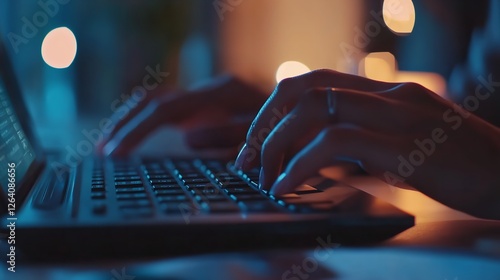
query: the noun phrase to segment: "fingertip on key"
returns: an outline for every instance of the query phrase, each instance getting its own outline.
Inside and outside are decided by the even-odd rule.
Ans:
[[[252,168],[251,163],[251,161],[255,158],[255,154],[253,155],[252,156],[252,151],[250,147],[246,144],[245,144],[240,151],[235,161],[235,167],[244,171],[248,171]]]
[[[286,173],[282,173],[276,180],[274,184],[272,186],[270,190],[270,194],[275,196],[277,195],[281,195],[287,192],[282,191],[286,189]]]

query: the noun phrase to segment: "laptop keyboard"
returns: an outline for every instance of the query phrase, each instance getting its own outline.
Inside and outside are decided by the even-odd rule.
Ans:
[[[148,217],[161,213],[165,215],[223,213],[230,213],[247,212],[245,213],[300,212],[321,209],[314,209],[316,202],[297,205],[294,200],[298,195],[275,198],[258,189],[258,180],[259,174],[257,170],[244,173],[221,161],[211,160],[171,160],[166,162],[154,161],[146,161],[141,164],[124,161],[117,161],[113,162],[112,176],[105,174],[108,169],[103,167],[102,163],[96,163],[93,170],[91,189],[91,199],[95,202],[93,210],[94,214],[100,215],[106,212],[106,202],[115,201],[121,214],[127,217]],[[106,182],[106,178],[113,178],[112,184]],[[321,192],[312,188],[306,192]]]

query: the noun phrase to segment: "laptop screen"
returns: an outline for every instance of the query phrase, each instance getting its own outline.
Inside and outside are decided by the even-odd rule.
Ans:
[[[20,182],[35,159],[35,153],[33,148],[29,142],[14,109],[12,102],[9,98],[9,94],[7,94],[7,90],[3,83],[2,79],[0,79],[0,167],[3,169],[0,173],[0,185],[4,188],[3,192],[7,192],[8,180],[8,174],[7,170],[14,162],[15,168],[16,181]]]

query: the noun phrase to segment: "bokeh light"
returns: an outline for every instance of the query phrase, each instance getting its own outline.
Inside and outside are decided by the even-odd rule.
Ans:
[[[279,66],[276,73],[276,80],[278,83],[282,80],[286,78],[293,77],[309,72],[310,70],[306,65],[300,62],[296,61],[286,61]]]
[[[50,66],[54,68],[60,69],[69,67],[73,62],[77,52],[77,44],[76,37],[70,29],[66,27],[59,27],[49,32],[45,37],[42,44],[41,51],[42,57],[45,62]]]
[[[413,29],[415,22],[415,9],[412,0],[384,0],[383,5],[383,15],[384,21],[390,30],[396,34],[401,35],[406,35],[411,33]]]
[[[361,60],[360,67],[361,74],[368,78],[381,81],[389,81],[393,79],[396,71],[396,61],[394,55],[388,52],[376,52],[368,54]]]

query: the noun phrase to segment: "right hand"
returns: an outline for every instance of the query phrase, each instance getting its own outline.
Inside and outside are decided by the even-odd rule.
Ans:
[[[215,148],[225,148],[234,147],[243,142],[249,125],[267,97],[264,93],[237,78],[229,76],[224,76],[213,80],[210,84],[198,89],[190,91],[176,91],[167,93],[155,94],[151,93],[124,117],[116,114],[111,118],[114,126],[111,132],[107,134],[97,148],[98,153],[103,155],[124,156],[139,145],[149,134],[164,124],[175,125],[186,130],[186,141],[189,147],[196,149]]]

